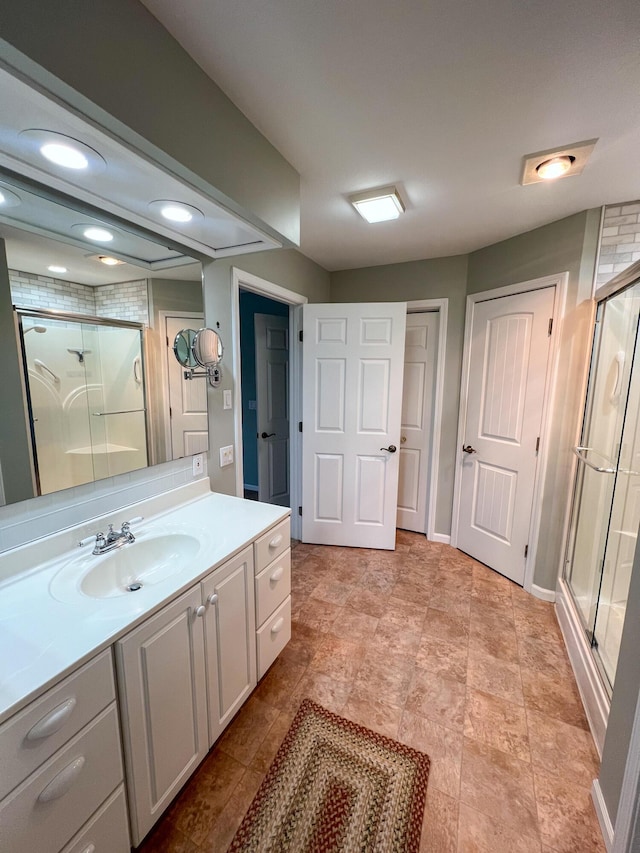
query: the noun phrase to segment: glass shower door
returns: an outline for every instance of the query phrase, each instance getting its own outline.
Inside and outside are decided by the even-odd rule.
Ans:
[[[581,443],[574,451],[579,458],[565,574],[572,596],[607,686],[611,689],[614,681],[631,571],[640,517],[640,444],[638,410],[640,403],[640,370],[636,367],[640,355],[637,350],[638,320],[640,309],[640,282],[604,301],[598,306],[587,401]]]

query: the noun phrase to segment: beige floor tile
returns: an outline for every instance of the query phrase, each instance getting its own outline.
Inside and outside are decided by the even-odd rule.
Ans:
[[[267,704],[279,709],[285,706],[288,698],[306,671],[306,666],[295,662],[286,657],[280,656],[274,663],[260,682],[253,695]]]
[[[465,685],[454,679],[437,675],[429,671],[416,667],[413,676],[405,708],[412,713],[425,717],[455,730],[461,730],[464,722],[465,690]]]
[[[319,600],[335,604],[341,607],[346,604],[353,590],[353,586],[349,584],[345,584],[332,579],[320,581],[314,588],[310,594],[310,598]]]
[[[200,849],[186,836],[169,821],[165,819],[160,822],[155,829],[147,837],[142,844],[136,849],[137,853],[199,853]]]
[[[489,745],[525,762],[530,761],[530,755],[526,715],[523,707],[491,694],[485,693],[468,688],[465,708],[464,731],[465,736]]]
[[[554,673],[546,674],[539,671],[531,670],[522,667],[521,674],[526,707],[575,726],[588,730],[588,724],[576,685],[572,675],[570,677],[560,676]]]
[[[218,742],[219,748],[245,766],[250,764],[269,729],[279,715],[279,710],[273,706],[261,700],[254,694],[248,700]]]
[[[554,638],[550,636],[539,636],[521,635],[518,640],[519,659],[521,667],[539,672],[547,676],[553,674],[567,681],[571,681],[573,677],[571,667],[566,653],[558,641],[554,642]]]
[[[402,712],[400,708],[387,702],[381,697],[360,697],[355,689],[350,693],[348,700],[342,710],[341,715],[350,720],[387,737],[397,739]]]
[[[457,847],[458,815],[458,800],[449,797],[432,787],[428,788],[423,820],[421,840],[419,849],[420,853],[456,853]]]
[[[357,585],[351,588],[347,604],[352,609],[376,618],[382,617],[386,609],[388,599],[386,595],[382,595],[379,591],[366,588],[360,585]]]
[[[398,732],[398,739],[403,743],[429,755],[431,762],[429,777],[429,788],[437,790],[455,799],[459,798],[463,742],[462,733],[445,727],[431,720],[404,710]]]
[[[332,625],[342,608],[335,604],[321,601],[314,599],[309,599],[303,607],[300,614],[299,621],[320,632],[326,633],[330,630]]]
[[[469,626],[467,617],[443,611],[437,609],[429,608],[424,622],[423,633],[430,636],[466,647],[469,639]]]
[[[530,709],[527,713],[531,758],[535,769],[566,779],[574,783],[579,781],[589,787],[599,773],[599,763],[594,743],[591,734],[582,728],[576,727]]]
[[[353,685],[353,692],[361,699],[372,699],[379,698],[387,704],[402,709],[406,701],[413,674],[414,666],[407,658],[388,655],[383,658],[374,650],[369,650],[355,678]]]
[[[466,645],[439,639],[427,633],[422,635],[416,657],[417,665],[436,674],[450,677],[461,682],[465,682],[467,678],[467,666],[468,650]]]
[[[492,747],[474,740],[465,738],[463,753],[461,780],[461,801],[514,831],[519,831],[522,837],[532,840],[538,840],[538,822],[531,765]]]
[[[258,790],[263,779],[263,775],[255,771],[247,770],[236,787],[222,812],[210,830],[207,836],[200,846],[201,853],[220,853],[228,848],[243,818]]]
[[[343,639],[328,633],[323,639],[319,645],[315,654],[309,665],[309,669],[329,676],[337,681],[350,683],[354,680],[363,662],[366,650],[365,646],[352,641]]]
[[[280,712],[278,717],[269,729],[250,764],[250,769],[259,773],[264,774],[267,772],[283,740],[287,733],[294,718],[294,713]]]
[[[537,805],[540,825],[540,834],[542,842],[558,853],[604,853],[605,848],[594,809],[589,788],[583,785],[576,786],[566,779],[536,770],[534,773]]]
[[[421,629],[408,627],[382,617],[378,622],[376,632],[372,639],[367,643],[369,649],[378,653],[381,658],[388,654],[413,660],[419,647],[422,634]]]
[[[541,845],[538,837],[530,836],[523,836],[517,828],[503,824],[488,816],[464,804],[460,804],[458,831],[458,853],[541,853]]]
[[[446,587],[442,587],[434,585],[430,595],[429,604],[431,608],[448,612],[463,617],[470,616],[471,602],[470,594]]]
[[[466,679],[469,687],[478,690],[497,696],[519,705],[524,705],[524,699],[519,665],[492,656],[479,653],[476,649],[474,643],[470,642]]]
[[[337,615],[331,627],[330,631],[334,636],[360,643],[365,643],[372,638],[375,633],[378,623],[378,619],[365,613],[362,613],[349,607],[344,607]]]
[[[352,688],[352,683],[341,682],[321,673],[316,673],[309,669],[303,677],[292,694],[287,707],[283,709],[289,712],[296,712],[304,698],[309,698],[335,713],[340,714],[346,703]]]

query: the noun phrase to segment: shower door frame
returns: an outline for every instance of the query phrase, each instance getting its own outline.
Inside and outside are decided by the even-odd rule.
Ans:
[[[21,378],[23,389],[25,416],[30,439],[30,449],[34,497],[42,496],[38,464],[36,439],[28,376],[28,368],[24,342],[23,317],[36,317],[120,328],[126,328],[139,331],[141,336],[141,350],[140,354],[142,370],[146,449],[147,463],[145,467],[150,467],[150,431],[148,414],[146,348],[146,328],[144,324],[128,321],[51,309],[39,309],[34,307],[24,308],[14,304],[13,310],[22,368]]]

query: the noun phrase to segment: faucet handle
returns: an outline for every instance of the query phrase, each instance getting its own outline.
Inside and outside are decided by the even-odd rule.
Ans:
[[[125,533],[129,531],[132,524],[135,524],[139,522],[144,520],[144,517],[139,516],[127,521],[122,524],[121,530]]]
[[[104,534],[98,533],[99,534],[94,534],[83,539],[77,542],[78,547],[83,547],[89,544],[95,544],[100,538],[104,539]]]

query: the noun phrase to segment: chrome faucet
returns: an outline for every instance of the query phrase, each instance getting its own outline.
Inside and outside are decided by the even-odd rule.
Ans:
[[[135,522],[142,521],[143,517],[139,517],[123,523],[119,532],[115,531],[112,524],[109,524],[108,531],[106,536],[101,532],[96,535],[95,540],[95,546],[93,551],[93,555],[99,555],[121,547],[126,544],[135,542],[135,538],[130,529],[131,524]]]

